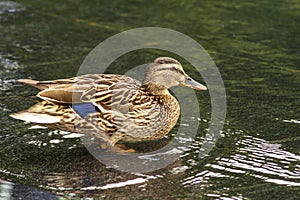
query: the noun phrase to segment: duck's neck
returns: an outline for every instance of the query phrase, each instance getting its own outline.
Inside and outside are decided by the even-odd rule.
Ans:
[[[148,92],[152,95],[158,96],[162,96],[165,95],[169,96],[170,94],[167,88],[161,85],[160,85],[153,83],[146,83],[148,84],[143,84],[143,86],[147,91]]]

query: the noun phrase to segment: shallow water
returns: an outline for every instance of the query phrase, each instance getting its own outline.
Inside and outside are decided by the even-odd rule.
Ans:
[[[77,1],[63,1],[59,2],[47,1],[39,2],[28,0],[24,1],[0,1],[0,89],[1,94],[0,105],[1,112],[0,153],[0,198],[47,199],[70,198],[135,198],[139,199],[156,198],[251,199],[298,199],[300,191],[300,137],[299,133],[300,119],[300,61],[299,56],[300,36],[300,9],[299,2],[294,0],[278,1],[251,1],[247,2],[221,1],[190,1],[186,3],[174,1],[152,3],[137,1],[124,2],[120,1],[107,2],[97,1],[84,3]],[[192,122],[199,121],[199,128],[196,136],[175,162],[162,169],[147,173],[129,173],[110,168],[101,163],[90,154],[81,142],[79,135],[48,129],[37,129],[31,125],[12,119],[7,115],[27,108],[38,101],[34,96],[38,90],[15,82],[20,78],[31,78],[41,80],[64,78],[74,76],[85,57],[94,47],[105,39],[124,30],[147,26],[165,27],[179,31],[189,36],[201,44],[208,52],[218,67],[224,81],[227,98],[227,114],[223,131],[215,146],[206,157],[199,159],[198,155],[210,122],[211,112],[210,93],[201,91],[196,93],[200,103],[201,117],[179,122],[184,126],[191,126]],[[159,56],[175,56],[169,52],[156,50],[138,50],[124,55],[113,63],[109,69],[111,73],[125,73],[133,66],[144,64]],[[159,148],[168,141],[160,141],[146,144],[135,144],[141,149]],[[197,80],[202,81],[188,64],[183,61],[187,73]],[[170,134],[176,135],[178,125]]]

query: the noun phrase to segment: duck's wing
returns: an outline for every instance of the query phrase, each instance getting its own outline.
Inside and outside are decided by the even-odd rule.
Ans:
[[[76,77],[72,77],[74,78],[65,79],[61,79],[45,81],[39,81],[28,79],[21,79],[17,82],[21,82],[35,87],[41,90],[37,95],[40,98],[44,100],[56,103],[71,104],[74,97],[74,101],[78,96],[80,97],[84,91],[88,90],[90,86],[82,84],[77,84],[78,80]]]
[[[120,124],[124,128],[127,126],[131,126],[133,131],[137,127],[145,127],[149,125],[154,118],[159,118],[159,115],[164,113],[162,106],[155,98],[155,97],[150,95],[140,87],[134,84],[123,83],[125,84],[117,84],[115,88],[106,93],[104,92],[99,93],[95,93],[94,103],[97,107],[102,113],[109,113],[114,121],[115,124]],[[127,127],[127,134],[132,129]]]
[[[18,81],[34,86],[42,90],[36,95],[41,99],[55,103],[66,104],[72,104],[76,103],[89,102],[94,95],[92,95],[98,92],[101,93],[107,93],[112,92],[111,90],[114,86],[120,82],[128,81],[129,78],[129,84],[133,84],[131,83],[134,82],[134,79],[127,77],[119,75],[107,74],[90,74],[76,77],[66,79],[62,79],[47,81],[37,81],[26,79],[22,79]],[[121,80],[125,78],[126,80]]]
[[[157,113],[157,110],[161,109],[158,104],[151,95],[141,88],[141,83],[134,79],[124,75],[108,74],[90,74],[67,79],[62,79],[47,81],[37,81],[25,79],[21,79],[20,82],[26,83],[43,90],[36,95],[40,98],[49,102],[61,104],[81,104],[76,107],[74,105],[74,109],[82,110],[90,112],[94,109],[90,104],[94,105],[96,110],[100,111],[102,113],[109,113],[112,115],[120,115],[125,118],[129,118],[140,124],[146,124],[150,115]]]

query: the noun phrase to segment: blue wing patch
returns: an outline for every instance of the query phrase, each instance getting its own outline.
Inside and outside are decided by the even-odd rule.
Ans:
[[[88,114],[98,112],[96,107],[91,103],[83,103],[79,104],[72,104],[72,108],[79,116],[83,118],[87,116]]]

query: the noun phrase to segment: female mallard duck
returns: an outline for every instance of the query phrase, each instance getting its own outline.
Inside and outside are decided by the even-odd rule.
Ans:
[[[169,93],[168,88],[178,85],[182,85],[188,87],[198,90],[206,90],[206,87],[190,78],[184,71],[181,65],[177,60],[167,57],[158,57],[154,62],[149,65],[145,74],[142,84],[138,81],[127,76],[111,74],[90,74],[68,79],[63,79],[48,81],[37,81],[26,79],[17,80],[19,81],[34,86],[42,90],[36,95],[43,100],[27,110],[10,115],[12,117],[17,119],[31,122],[40,125],[72,132],[82,133],[103,140],[113,147],[119,141],[126,141],[130,142],[152,140],[161,138],[171,130],[178,120],[180,113],[179,102]]]

